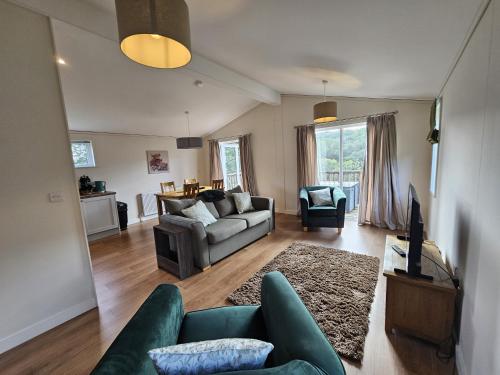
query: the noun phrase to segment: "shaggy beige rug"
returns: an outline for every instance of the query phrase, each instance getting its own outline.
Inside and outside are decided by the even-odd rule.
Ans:
[[[271,271],[280,271],[287,277],[338,353],[352,360],[362,361],[365,338],[368,331],[369,319],[369,314],[378,277],[379,259],[375,257],[303,243],[296,242],[291,244],[288,248],[277,256],[228,297],[229,302],[237,305],[254,304],[260,304],[260,286],[263,275]]]

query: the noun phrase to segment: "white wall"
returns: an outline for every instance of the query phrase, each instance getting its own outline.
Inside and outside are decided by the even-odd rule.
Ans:
[[[96,168],[81,168],[75,169],[76,179],[83,175],[87,175],[93,180],[103,180],[107,183],[106,189],[117,193],[116,198],[128,204],[129,223],[138,222],[140,213],[137,200],[139,194],[147,192],[160,192],[160,182],[175,181],[176,186],[182,187],[183,179],[197,177],[198,150],[177,150],[175,138],[170,137],[125,135],[100,133],[70,132],[71,140],[92,140],[96,164]],[[156,174],[148,174],[146,150],[168,150],[170,170],[166,173]]]
[[[460,338],[457,350],[457,363],[461,374],[496,374],[500,373],[500,266],[500,247],[497,233],[500,227],[500,110],[499,106],[500,90],[500,0],[494,0],[488,8],[443,92],[443,114],[438,173],[437,196],[430,201],[430,237],[435,239],[461,280],[464,292],[460,329]]]
[[[290,213],[296,213],[297,198],[296,135],[294,126],[311,123],[314,104],[322,100],[320,97],[283,95],[281,106],[271,106],[263,104],[248,112],[213,134],[209,138],[227,137],[245,133],[252,133],[252,142],[257,186],[260,194],[271,196],[276,199],[277,210]],[[413,181],[421,197],[424,217],[426,216],[428,203],[427,194],[429,179],[431,147],[425,139],[429,128],[429,115],[431,102],[425,101],[391,100],[354,98],[332,98],[338,102],[339,117],[342,118],[396,110],[400,112],[396,116],[398,157],[401,195],[405,206],[409,181]],[[208,161],[208,152],[205,147],[205,157]],[[204,170],[208,171],[207,161]],[[204,175],[207,180],[208,172]]]
[[[0,166],[2,181],[0,188],[0,353],[96,306],[96,299],[90,265],[89,255],[82,222],[69,147],[67,128],[52,44],[52,37],[48,18],[0,0],[0,43],[2,50],[0,64]],[[64,202],[48,203],[48,192],[61,192],[64,198]]]

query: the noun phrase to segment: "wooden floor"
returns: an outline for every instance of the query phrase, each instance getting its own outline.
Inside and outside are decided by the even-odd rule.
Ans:
[[[0,374],[88,374],[119,332],[149,294],[159,283],[175,283],[181,289],[186,310],[199,309],[227,304],[224,298],[291,243],[297,240],[383,257],[386,231],[369,227],[358,227],[354,221],[348,221],[340,238],[335,229],[323,229],[304,233],[297,218],[290,215],[277,215],[277,231],[216,264],[209,270],[182,281],[156,267],[152,226],[156,224],[156,220],[131,226],[122,235],[102,240],[91,245],[91,255],[99,307],[68,322],[0,356]],[[370,316],[370,327],[365,346],[365,355],[362,364],[344,362],[348,374],[453,374],[454,362],[446,364],[437,359],[435,347],[409,337],[397,335],[387,336],[384,330],[385,293],[386,284],[381,267],[375,298]]]

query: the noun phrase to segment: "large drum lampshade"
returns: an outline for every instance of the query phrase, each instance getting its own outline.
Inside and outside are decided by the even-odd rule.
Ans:
[[[188,8],[184,0],[115,0],[120,46],[123,53],[132,60],[143,65],[156,68],[177,68],[188,64],[191,59],[191,50],[189,16]]]

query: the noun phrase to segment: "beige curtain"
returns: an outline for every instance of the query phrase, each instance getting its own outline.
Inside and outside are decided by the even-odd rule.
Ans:
[[[215,180],[223,179],[223,174],[221,160],[220,155],[220,151],[219,142],[216,140],[209,140],[209,158],[210,168],[209,172],[210,174],[210,183]]]
[[[240,161],[241,166],[242,182],[244,191],[248,191],[250,195],[255,196],[258,194],[256,186],[253,164],[251,145],[251,140],[250,133],[239,137]]]
[[[367,122],[367,152],[360,182],[360,198],[358,224],[368,224],[393,230],[403,228],[403,219],[398,178],[398,174],[395,118],[393,114],[380,116],[368,117]]]
[[[301,126],[297,128],[296,136],[297,144],[297,177],[298,189],[299,189],[305,186],[317,185],[317,159],[316,138],[314,126]]]

